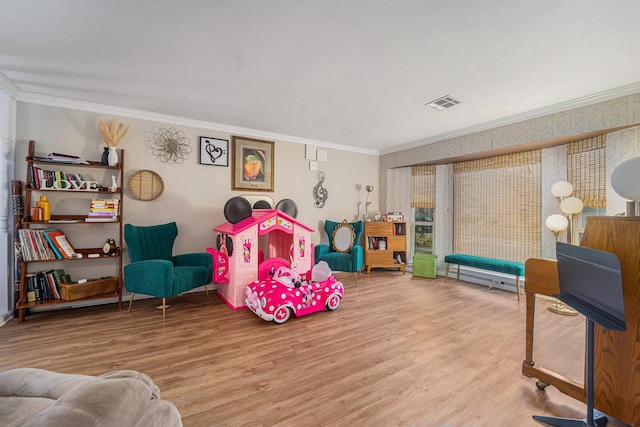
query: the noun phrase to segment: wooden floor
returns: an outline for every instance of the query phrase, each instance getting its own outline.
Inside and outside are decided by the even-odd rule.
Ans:
[[[172,298],[165,322],[153,299],[135,301],[131,314],[112,305],[34,314],[20,326],[15,319],[0,329],[0,371],[20,367],[35,367],[63,372],[96,375],[116,369],[132,369],[148,373],[161,389],[162,397],[177,405],[185,426],[363,426],[540,426],[532,418],[532,414],[584,418],[585,405],[549,387],[543,392],[535,387],[536,380],[520,375],[525,348],[525,302],[517,302],[515,294],[453,280],[415,278],[390,271],[376,270],[364,275],[357,288],[351,274],[336,274],[346,287],[345,297],[338,310],[291,319],[283,326],[265,322],[247,310],[231,311],[217,296],[195,293]],[[560,316],[546,310],[546,301],[539,303],[536,322],[535,357],[537,365],[553,369],[575,379],[582,379],[584,350],[584,318]],[[608,426],[623,426],[611,418]]]

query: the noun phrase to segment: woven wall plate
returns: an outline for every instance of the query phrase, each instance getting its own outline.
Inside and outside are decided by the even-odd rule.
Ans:
[[[164,185],[162,178],[155,172],[148,170],[140,170],[131,175],[128,181],[128,188],[132,196],[138,200],[149,201],[156,199],[163,193]]]

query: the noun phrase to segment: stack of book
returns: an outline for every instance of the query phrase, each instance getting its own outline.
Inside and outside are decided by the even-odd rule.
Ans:
[[[63,269],[57,269],[34,273],[26,273],[27,300],[30,302],[36,302],[52,300],[57,300],[61,298],[60,289],[60,285],[72,282],[69,275],[65,273]]]
[[[93,199],[91,202],[90,211],[85,221],[88,222],[117,222],[119,214],[119,199]]]
[[[19,229],[18,234],[21,248],[20,252],[24,261],[40,261],[75,258],[79,256],[67,239],[63,232],[59,230],[27,229]]]
[[[36,166],[30,166],[28,169],[28,181],[29,187],[38,189],[42,188],[53,189],[74,189],[73,184],[77,184],[74,186],[80,188],[82,183],[85,179],[81,174],[65,172],[58,170],[54,171],[42,169]],[[62,181],[68,182],[70,184],[65,185]]]

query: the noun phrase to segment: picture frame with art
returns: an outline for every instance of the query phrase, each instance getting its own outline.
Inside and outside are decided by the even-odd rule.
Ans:
[[[199,164],[205,165],[220,166],[228,167],[229,157],[229,140],[225,139],[200,136],[199,141]]]
[[[232,190],[237,190],[274,192],[274,160],[275,156],[274,147],[274,142],[236,136],[232,136]]]

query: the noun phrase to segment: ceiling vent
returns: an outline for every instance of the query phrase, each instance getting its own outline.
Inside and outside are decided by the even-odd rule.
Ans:
[[[443,110],[459,104],[461,102],[448,95],[439,98],[434,100],[426,104],[427,105],[439,110]]]

